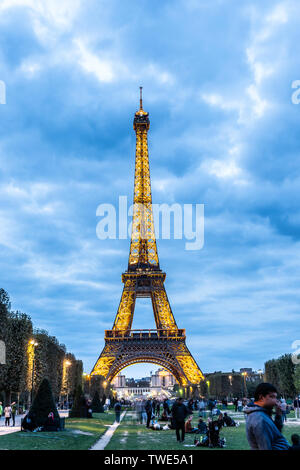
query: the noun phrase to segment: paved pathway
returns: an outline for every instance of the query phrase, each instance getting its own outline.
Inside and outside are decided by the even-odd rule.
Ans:
[[[114,422],[108,429],[105,433],[89,450],[104,450],[107,445],[109,442],[120,423]],[[121,422],[126,413],[126,411],[125,411],[121,414],[120,418],[120,422]]]

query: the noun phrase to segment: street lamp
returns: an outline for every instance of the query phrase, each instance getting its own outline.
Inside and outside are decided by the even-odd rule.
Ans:
[[[246,398],[248,394],[247,390],[246,379],[247,374],[248,376],[247,372],[242,372],[242,376],[244,377],[244,382],[245,394]]]
[[[229,375],[228,377],[230,384],[231,389],[232,387],[232,375]],[[232,396],[232,389],[230,392],[230,396]]]
[[[29,341],[29,343],[32,347],[33,354],[32,359],[32,369],[31,386],[31,392],[30,396],[31,398],[30,400],[32,405],[33,399],[33,391],[34,381],[35,363],[35,349],[38,345],[38,343],[33,339]]]
[[[68,360],[65,360],[64,362],[66,370],[66,379],[67,395],[67,404],[69,407],[69,401],[68,397],[69,389],[69,380],[68,367],[72,365],[72,362]]]
[[[206,382],[208,390],[208,397],[210,394],[210,382],[208,379]]]

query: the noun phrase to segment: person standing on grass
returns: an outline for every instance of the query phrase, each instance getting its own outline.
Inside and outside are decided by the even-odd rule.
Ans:
[[[252,450],[288,450],[290,446],[285,438],[277,428],[272,418],[272,409],[277,403],[277,390],[271,383],[262,383],[257,386],[254,394],[255,400],[254,404],[245,407],[244,412],[246,415],[246,429],[247,439]]]
[[[13,402],[11,405],[11,412],[12,422],[12,426],[15,426],[15,419],[17,408],[16,402]]]
[[[176,432],[177,441],[180,442],[184,442],[185,432],[185,420],[188,414],[188,410],[186,406],[184,405],[182,397],[178,397],[176,401],[172,407],[171,412]],[[180,430],[181,432],[181,439],[180,436]]]
[[[5,426],[9,426],[10,422],[11,415],[11,411],[12,411],[10,406],[8,405],[7,405],[4,410],[5,422]]]
[[[157,401],[156,408],[156,415],[159,419],[160,413],[160,401]]]
[[[147,420],[146,427],[149,428],[152,415],[152,404],[151,399],[148,399],[145,405],[145,409],[147,416]]]
[[[170,414],[170,410],[169,406],[168,401],[166,398],[163,403],[163,409],[167,416]]]
[[[295,398],[294,403],[295,418],[297,419],[300,418],[300,400],[299,396]]]
[[[116,422],[120,423],[120,419],[121,409],[122,409],[121,405],[118,400],[115,404],[114,408],[115,412],[115,418]]]
[[[286,412],[287,414],[287,404],[285,399],[283,397],[281,400],[281,407],[283,419],[283,421],[287,421]]]
[[[0,420],[1,422],[1,418],[3,413],[3,409],[2,402],[0,402]]]
[[[235,408],[235,412],[237,412],[238,408],[238,400],[236,397],[233,401],[233,404]]]

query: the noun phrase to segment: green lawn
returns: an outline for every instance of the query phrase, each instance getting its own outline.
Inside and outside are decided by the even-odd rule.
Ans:
[[[94,415],[93,419],[66,419],[66,427],[65,431],[56,433],[31,433],[19,432],[4,436],[0,436],[0,451],[5,449],[12,450],[87,450],[94,444],[114,421],[114,413],[111,411],[107,413]],[[134,411],[127,411],[126,415],[117,429],[105,450],[210,450],[206,448],[196,447],[193,446],[195,434],[187,434],[184,444],[177,443],[174,430],[158,431],[147,429],[145,425],[139,425],[136,421],[136,416]],[[224,450],[244,450],[249,449],[245,431],[245,425],[241,413],[236,414],[231,412],[233,418],[240,421],[240,426],[235,428],[223,428],[221,432],[221,437],[226,437],[226,446]],[[300,423],[296,425],[286,425],[284,428],[284,434],[290,442],[290,438],[291,434],[296,433],[300,434]],[[193,425],[196,426],[198,418],[195,412],[193,421]]]
[[[156,431],[151,429],[147,429],[145,425],[138,425],[136,421],[134,412],[128,412],[117,429],[105,450],[178,450],[186,450],[190,449],[201,450],[210,450],[207,448],[195,447],[193,446],[195,434],[186,434],[185,443],[177,443],[175,431],[171,430]],[[249,447],[246,437],[245,424],[242,419],[239,427],[228,428],[228,427],[223,428],[220,435],[226,438],[226,446],[223,450],[247,450]],[[300,433],[300,423],[296,426],[284,426],[284,436],[290,441],[290,436],[294,433]],[[197,415],[193,420],[193,424],[196,428],[197,422]]]
[[[93,419],[77,419],[79,418],[66,419],[66,429],[61,432],[42,432],[34,433],[20,432],[14,433],[4,436],[0,436],[0,451],[5,449],[14,450],[51,450],[55,449],[60,450],[87,450],[97,441],[106,430],[108,425],[114,423],[114,413],[110,412],[108,413],[94,414]],[[80,434],[83,432],[89,434]]]

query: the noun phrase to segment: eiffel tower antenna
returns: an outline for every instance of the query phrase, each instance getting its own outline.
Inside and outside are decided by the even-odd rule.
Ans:
[[[143,87],[141,86],[140,86],[140,110],[143,110],[142,93],[142,91]]]
[[[128,264],[127,270],[122,274],[123,290],[112,330],[105,330],[105,346],[94,366],[91,375],[102,375],[108,383],[123,369],[130,365],[138,363],[152,363],[157,364],[171,372],[179,384],[183,386],[199,385],[204,378],[202,373],[187,347],[185,341],[185,330],[178,328],[168,299],[164,284],[166,275],[160,268],[154,226],[147,137],[150,126],[149,113],[143,109],[142,96],[142,87],[140,87],[140,108],[134,115],[133,126],[136,136],[133,219]],[[155,330],[151,329],[131,330],[136,300],[139,296],[151,298],[156,326]]]

